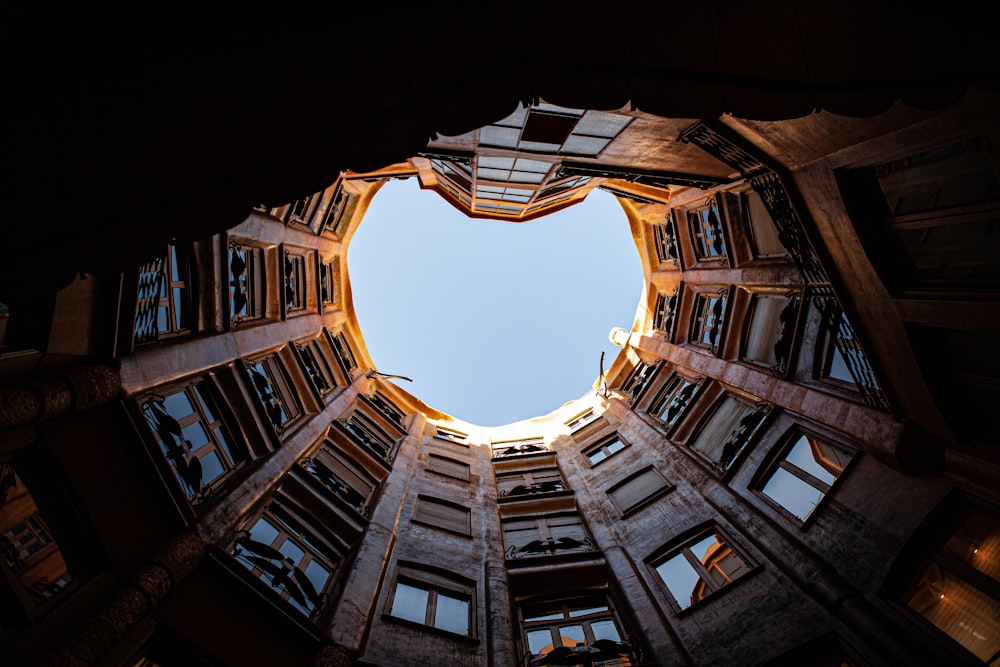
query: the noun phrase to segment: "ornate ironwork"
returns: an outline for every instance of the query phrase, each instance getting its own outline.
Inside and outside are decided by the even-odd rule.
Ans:
[[[747,414],[739,421],[722,447],[720,458],[714,465],[715,469],[722,473],[726,472],[732,464],[736,457],[748,443],[751,437],[766,415],[770,412],[771,406],[767,404],[762,404],[755,410]]]
[[[354,436],[357,440],[380,458],[391,463],[391,455],[390,457],[391,446],[375,435],[353,418],[349,419],[341,418],[338,420],[350,434]]]
[[[505,497],[559,492],[567,490],[565,484],[560,481],[551,480],[547,481],[524,485],[518,485],[510,489],[505,490],[500,493],[500,497]]]
[[[674,289],[670,295],[662,294],[658,294],[654,314],[654,328],[664,333],[664,339],[672,342],[677,304],[679,296],[679,286]]]
[[[540,452],[549,451],[543,444],[535,443],[525,443],[514,445],[494,450],[492,458],[496,458],[509,457]]]
[[[772,372],[779,376],[784,376],[788,370],[801,301],[798,294],[789,297],[787,302],[780,314],[777,335],[773,350],[775,360],[771,367]]]
[[[665,189],[672,185],[690,187],[696,187],[703,190],[729,183],[731,179],[721,178],[714,178],[697,175],[668,172],[657,172],[637,170],[625,167],[616,167],[608,165],[596,165],[577,163],[563,163],[557,173],[558,179],[573,176],[581,176],[618,179],[634,183]]]
[[[139,272],[137,298],[137,304],[135,316],[134,338],[135,344],[141,344],[156,341],[159,334],[158,312],[161,294],[165,294],[166,286],[166,276],[164,270],[167,259],[166,256],[161,256],[139,267]]]
[[[263,405],[269,420],[279,436],[284,430],[284,425],[287,420],[283,402],[267,373],[261,371],[261,361],[246,361],[245,365],[248,371],[255,389]]]
[[[836,324],[837,331],[836,344],[842,355],[865,403],[888,412],[891,407],[866,354],[859,344],[851,326],[842,315],[843,310],[817,253],[809,240],[801,218],[792,204],[791,198],[782,178],[777,171],[752,153],[752,149],[744,148],[718,130],[700,121],[680,134],[678,141],[694,144],[739,171],[760,197],[776,227],[780,240],[798,267],[814,302],[820,306],[821,312],[828,313],[832,304],[839,310],[841,322]]]
[[[253,540],[249,531],[238,531],[233,550],[233,556],[250,567],[261,570],[262,578],[266,577],[272,587],[277,590],[287,592],[289,596],[312,616],[325,605],[326,595],[317,591],[312,583],[302,570],[297,567],[294,562],[272,546]]]
[[[511,545],[506,551],[506,558],[511,559],[517,559],[525,557],[531,557],[548,554],[571,552],[585,552],[594,550],[594,545],[586,536],[579,539],[565,536],[557,538],[536,539],[521,546]]]
[[[209,497],[212,488],[203,481],[203,471],[200,458],[194,454],[194,446],[184,435],[183,428],[177,420],[167,412],[164,405],[165,397],[155,396],[143,405],[146,421],[159,437],[161,446],[167,459],[171,464],[188,500],[195,506]]]
[[[328,489],[361,514],[367,517],[366,497],[354,489],[329,468],[311,459],[306,459],[301,462],[301,467],[314,476]]]

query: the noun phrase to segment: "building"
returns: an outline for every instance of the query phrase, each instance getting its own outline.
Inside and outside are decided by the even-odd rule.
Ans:
[[[23,132],[11,139],[11,220],[33,213],[51,223],[5,226],[0,407],[1,663],[19,665],[572,665],[982,665],[1000,660],[1000,472],[993,412],[1000,392],[996,61],[982,26],[887,5],[781,4],[762,21],[748,9],[721,3],[657,13],[580,56],[516,58],[512,45],[545,43],[571,54],[574,41],[606,29],[600,21],[539,8],[539,17],[571,26],[561,37],[497,18],[468,60],[448,60],[444,71],[362,76],[407,57],[409,31],[442,39],[455,31],[454,13],[430,19],[409,8],[379,36],[347,34],[335,45],[314,46],[307,25],[283,54],[229,37],[166,56],[139,30],[120,37],[136,57],[56,39],[49,59],[9,66],[27,104],[7,113]],[[372,198],[392,178],[414,178],[472,215],[499,216],[519,225],[601,188],[620,198],[648,281],[633,329],[611,332],[622,351],[588,394],[534,420],[488,430],[445,415],[375,369],[353,314],[344,253]],[[367,39],[382,47],[320,95],[310,87],[329,58],[345,58]],[[648,45],[666,23],[711,26],[713,39],[672,30],[668,58]],[[925,56],[928,38],[955,46]],[[534,39],[508,40],[515,26]]]

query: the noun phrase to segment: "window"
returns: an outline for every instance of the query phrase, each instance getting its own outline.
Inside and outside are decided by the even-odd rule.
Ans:
[[[73,581],[62,552],[28,488],[15,470],[13,463],[0,463],[0,557],[0,574],[6,576],[15,598],[31,617],[47,608],[49,601],[59,596]],[[19,620],[12,605],[0,596],[0,634]]]
[[[186,499],[193,504],[198,504],[207,498],[216,486],[246,458],[225,423],[218,403],[208,381],[193,381],[179,388],[170,389],[162,394],[148,397],[142,404],[142,412]]]
[[[188,287],[190,283],[188,258],[185,247],[176,243],[169,243],[165,254],[142,266],[139,270],[134,332],[134,340],[136,344],[152,342],[168,336],[186,333],[191,327],[190,297]]]
[[[465,444],[466,439],[468,438],[468,434],[438,426],[435,426],[435,437],[439,438],[460,444]]]
[[[401,565],[398,570],[395,587],[388,605],[389,615],[393,617],[465,636],[475,636],[475,623],[474,586],[471,582],[431,570]]]
[[[438,455],[433,453],[429,455],[427,469],[444,475],[465,481],[469,481],[470,477],[470,468],[469,464],[451,458]]]
[[[796,432],[783,447],[781,457],[762,483],[759,491],[801,522],[805,522],[828,493],[854,455],[853,451],[808,435]]]
[[[660,262],[671,262],[674,266],[679,268],[679,256],[676,239],[676,233],[673,216],[672,214],[668,213],[663,223],[657,225],[653,225],[654,240],[657,258]]]
[[[679,289],[675,288],[670,295],[664,294],[658,294],[654,308],[654,314],[653,325],[656,330],[665,333],[668,341],[672,339],[678,298]]]
[[[284,288],[284,301],[286,312],[291,312],[303,309],[306,305],[306,257],[285,251],[284,256]]]
[[[565,424],[571,429],[569,430],[574,431],[596,420],[597,416],[592,409],[586,411],[575,417]]]
[[[305,528],[305,524],[286,509],[278,505],[271,505],[249,530],[239,532],[232,551],[234,557],[257,577],[271,586],[280,596],[294,607],[309,616],[314,616],[325,604],[327,590],[332,583],[343,554],[342,547],[333,545]]]
[[[236,242],[229,242],[229,271],[230,275],[229,290],[230,318],[235,325],[247,320],[264,317],[264,289],[265,277],[263,249],[243,246]]]
[[[779,257],[788,254],[781,241],[778,231],[769,213],[760,196],[754,191],[748,191],[741,196],[742,210],[748,219],[750,236],[756,256],[761,257]]]
[[[765,366],[779,373],[784,372],[788,366],[800,302],[798,295],[777,295],[759,294],[752,297],[749,319],[743,344],[743,359]]]
[[[335,335],[331,335],[331,340],[336,358],[339,365],[347,377],[350,382],[352,371],[358,367],[353,354],[345,336],[342,332]]]
[[[903,603],[986,664],[995,665],[1000,661],[1000,619],[995,611],[1000,604],[1000,517],[994,510],[964,502],[956,511],[949,513],[949,522],[917,568],[902,596]]]
[[[503,522],[502,527],[506,558],[515,559],[555,554],[593,551],[594,547],[583,526],[579,515],[573,513],[548,515],[537,517],[510,519]]]
[[[727,254],[717,202],[713,198],[706,205],[694,210],[688,211],[687,215],[696,255],[699,260],[714,259],[725,264]]]
[[[716,293],[699,293],[695,294],[689,342],[710,349],[713,353],[717,352],[722,333],[726,310],[728,292],[727,288],[720,288]]]
[[[616,435],[584,450],[584,454],[588,459],[592,465],[596,464],[602,461],[626,447],[626,443]]]
[[[817,339],[815,362],[815,373],[818,378],[839,389],[847,389],[853,393],[858,392],[865,403],[883,410],[889,410],[889,403],[879,384],[874,371],[851,325],[842,309],[835,299],[815,297],[811,300],[817,307],[821,316],[820,329]]]
[[[359,199],[358,195],[345,192],[342,183],[333,195],[333,200],[327,211],[323,221],[323,231],[328,232],[339,238],[343,236],[348,226]]]
[[[271,424],[278,433],[283,432],[287,425],[301,415],[302,411],[295,391],[284,367],[276,353],[262,358],[246,362],[246,367],[266,415]]]
[[[659,363],[649,364],[639,361],[630,374],[622,383],[620,388],[629,398],[630,403],[635,403],[642,394],[651,379],[659,368]]]
[[[668,591],[677,610],[684,610],[750,572],[752,566],[745,557],[732,548],[727,539],[714,529],[700,533],[653,563],[653,567]]]
[[[390,462],[395,439],[390,436],[370,418],[356,409],[348,419],[339,420],[354,437],[358,441],[379,458]]]
[[[313,475],[330,491],[343,500],[351,507],[362,514],[367,514],[367,504],[378,484],[373,478],[348,456],[336,448],[331,442],[327,441],[312,457],[302,462],[302,467]]]
[[[702,426],[693,442],[692,447],[707,457],[712,463],[714,468],[720,472],[725,472],[732,466],[737,456],[746,446],[769,410],[769,406],[752,404],[731,395],[725,395],[716,405],[712,412]]]
[[[301,360],[307,376],[321,397],[328,395],[337,385],[331,368],[326,355],[325,347],[321,339],[317,338],[303,344],[296,344],[295,347]]]
[[[339,303],[340,293],[340,278],[339,257],[335,256],[328,262],[324,261],[320,257],[320,284],[321,300],[323,308],[334,307]]]
[[[586,664],[595,667],[626,667],[633,664],[633,647],[624,641],[625,634],[607,598],[603,594],[566,600],[539,602],[524,605],[519,609],[524,642],[531,657],[525,664],[535,665]]]
[[[498,473],[496,477],[498,496],[502,498],[563,491],[567,489],[557,468],[551,467],[533,470],[502,473]]]
[[[366,398],[379,413],[391,422],[402,428],[403,412],[389,399],[380,392]]]
[[[677,373],[673,373],[664,384],[654,399],[647,413],[660,421],[668,428],[674,425],[690,404],[692,400],[699,390],[704,379],[692,379]]]
[[[672,487],[657,469],[649,467],[628,478],[609,489],[608,493],[614,503],[622,513],[627,513],[642,506],[660,495]]]
[[[418,496],[413,518],[414,521],[464,535],[471,535],[471,514],[468,508],[444,500],[423,496]]]

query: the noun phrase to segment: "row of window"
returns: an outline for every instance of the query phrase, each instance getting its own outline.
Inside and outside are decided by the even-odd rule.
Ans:
[[[234,326],[253,320],[272,319],[307,312],[322,312],[338,305],[340,292],[340,257],[324,258],[311,250],[286,247],[272,248],[230,241],[226,256],[224,300],[229,322]],[[156,342],[191,333],[197,328],[198,285],[211,284],[210,275],[199,280],[199,272],[207,269],[194,261],[193,245],[173,242],[167,245],[164,254],[138,268],[134,322],[132,337],[135,345]]]
[[[754,259],[787,258],[787,252],[780,239],[776,228],[759,195],[751,189],[741,192],[721,192],[706,200],[669,212],[662,221],[651,226],[653,247],[656,258],[662,265],[679,269],[719,266],[727,267]]]
[[[316,234],[328,234],[341,239],[349,225],[360,198],[358,194],[350,191],[342,180],[323,190],[279,207],[270,207],[262,206],[257,209],[289,225],[302,225]]]

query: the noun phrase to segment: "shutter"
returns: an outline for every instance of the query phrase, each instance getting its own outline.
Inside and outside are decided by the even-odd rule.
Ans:
[[[340,453],[324,447],[318,450],[314,458],[326,466],[352,488],[360,494],[367,500],[371,495],[375,485],[369,478],[358,470],[349,459]]]
[[[471,534],[471,523],[469,510],[465,508],[421,496],[418,500],[414,517],[418,521],[437,527],[467,535]]]
[[[744,347],[744,357],[748,360],[769,366],[775,363],[774,346],[777,340],[781,314],[789,299],[782,296],[755,296],[753,303],[753,309]]]
[[[623,512],[629,510],[667,487],[667,482],[656,469],[650,468],[633,477],[609,492],[616,506]]]
[[[764,204],[756,192],[750,192],[747,196],[748,211],[753,239],[757,254],[763,256],[784,255],[786,251],[779,238],[777,230]]]
[[[755,410],[754,406],[739,400],[731,396],[726,396],[714,411],[712,415],[702,428],[692,446],[703,453],[716,463],[720,461],[723,447],[733,430],[742,418]]]
[[[470,480],[470,466],[463,462],[453,459],[433,454],[429,455],[428,469],[452,477],[466,481]]]

